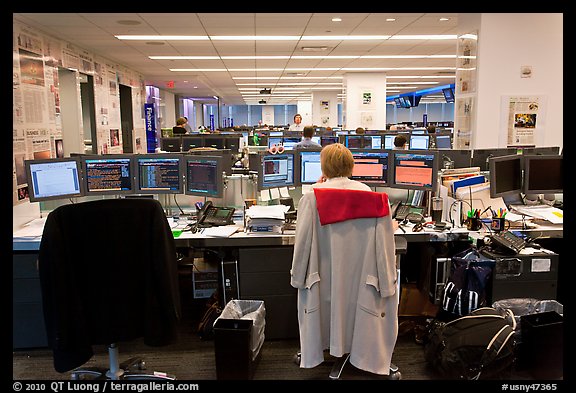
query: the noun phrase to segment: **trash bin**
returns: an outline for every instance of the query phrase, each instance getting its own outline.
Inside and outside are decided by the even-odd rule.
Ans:
[[[221,314],[214,323],[214,339],[217,379],[221,380],[228,379],[252,379],[264,340],[265,322],[265,309],[264,302],[259,300],[231,300],[224,308]]]
[[[522,325],[522,350],[525,357],[525,364],[532,375],[537,379],[559,379],[563,378],[563,316],[554,311],[545,312],[528,315],[521,317]]]
[[[562,376],[562,358],[563,306],[555,300],[542,300],[531,298],[511,298],[497,301],[492,304],[494,308],[501,311],[509,309],[513,312],[516,325],[514,336],[516,351],[516,370],[528,370],[534,375],[547,375],[551,378],[556,378],[552,375],[558,376],[558,371]],[[557,316],[543,315],[550,312],[554,312]]]

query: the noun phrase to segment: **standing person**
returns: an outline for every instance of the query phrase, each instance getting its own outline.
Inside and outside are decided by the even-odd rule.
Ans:
[[[186,121],[185,125],[184,123],[184,128],[186,129],[186,133],[189,134],[191,134],[193,131],[188,121],[188,119],[185,115],[184,118]]]
[[[322,146],[311,139],[314,135],[315,131],[314,127],[310,126],[305,126],[303,132],[303,139],[298,143],[295,146],[297,149],[313,147],[322,148]]]
[[[301,123],[302,121],[302,116],[299,114],[295,114],[294,117],[294,123],[290,125],[289,130],[290,131],[303,131],[304,127]]]
[[[408,142],[408,141],[405,135],[401,134],[399,134],[395,137],[394,141],[394,145],[393,149],[396,150],[402,150],[406,149],[406,145]]]
[[[325,146],[320,155],[322,176],[318,183],[312,186],[313,192],[305,193],[299,201],[291,275],[291,285],[298,289],[298,317],[300,337],[300,368],[312,368],[324,362],[324,350],[329,350],[330,355],[341,358],[349,354],[350,363],[359,369],[382,375],[390,375],[392,367],[391,360],[398,333],[398,305],[397,276],[394,235],[394,224],[389,211],[388,195],[371,191],[370,187],[360,182],[350,179],[354,165],[353,154],[342,144],[336,143]]]
[[[183,117],[179,117],[176,122],[176,126],[174,126],[172,130],[174,135],[179,135],[186,134],[186,129],[184,126],[186,123],[186,119]]]

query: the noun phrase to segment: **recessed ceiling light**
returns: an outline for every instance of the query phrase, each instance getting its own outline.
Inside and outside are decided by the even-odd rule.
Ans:
[[[340,22],[343,20],[339,17],[335,17],[331,19],[333,20],[331,21],[336,22]]]
[[[123,25],[130,25],[128,26],[140,25],[141,23],[140,21],[134,20],[118,20],[117,23]]]
[[[448,21],[449,19],[450,18],[442,17],[438,19],[440,20],[438,21]]]
[[[387,22],[391,22],[396,21],[396,18],[387,18],[386,20]]]
[[[328,47],[326,46],[310,46],[308,47],[301,47],[302,52],[303,51],[310,52],[319,52],[328,50]]]

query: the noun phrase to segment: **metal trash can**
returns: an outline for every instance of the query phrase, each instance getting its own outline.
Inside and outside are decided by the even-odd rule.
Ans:
[[[228,303],[214,323],[214,342],[217,380],[229,380],[252,379],[261,353],[261,349],[265,336],[265,309],[264,302],[259,300],[238,300],[234,299]]]

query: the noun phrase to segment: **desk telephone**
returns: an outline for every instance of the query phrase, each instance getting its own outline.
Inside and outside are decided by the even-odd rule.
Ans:
[[[401,221],[405,220],[410,213],[418,213],[423,214],[424,209],[419,207],[415,207],[410,205],[403,204],[400,202],[395,202],[391,207],[391,212],[392,218],[396,219],[397,221]]]
[[[510,254],[516,254],[520,252],[526,245],[526,241],[522,238],[508,231],[504,231],[499,233],[494,233],[490,235],[491,241],[496,247],[498,249],[502,249],[506,252]]]
[[[213,205],[211,201],[207,201],[204,205],[202,209],[198,214],[197,227],[201,228],[205,227],[218,226],[233,224],[232,218],[235,208],[221,207],[217,207]]]

